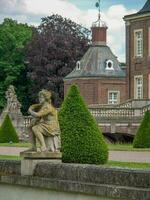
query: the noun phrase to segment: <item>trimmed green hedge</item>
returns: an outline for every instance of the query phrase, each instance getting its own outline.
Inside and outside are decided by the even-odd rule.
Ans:
[[[137,132],[133,142],[133,147],[136,148],[150,148],[150,111],[147,111],[145,114],[145,115]]]
[[[98,164],[104,164],[107,162],[108,158],[108,149],[103,137],[103,136],[95,120],[89,111],[82,98],[76,85],[72,85],[70,89],[68,94],[63,103],[59,113],[59,120],[61,132],[62,154],[62,161],[68,163],[77,163]]]
[[[17,133],[14,127],[8,114],[7,114],[4,120],[0,129],[0,143],[6,143],[11,142],[18,143],[19,141]]]

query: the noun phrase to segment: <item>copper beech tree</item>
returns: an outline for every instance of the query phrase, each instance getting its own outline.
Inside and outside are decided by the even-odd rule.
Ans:
[[[38,28],[34,35],[32,40],[27,47],[26,51],[27,53],[28,69],[28,73],[29,77],[33,80],[33,85],[31,88],[32,92],[31,93],[31,98],[35,99],[37,94],[40,89],[46,89],[54,91],[55,101],[55,106],[59,106],[62,102],[64,93],[63,88],[63,79],[66,75],[72,71],[75,66],[77,61],[81,58],[87,49],[89,45],[89,37],[90,31],[82,26],[77,24],[69,19],[64,18],[58,15],[54,15],[43,18],[41,24]]]

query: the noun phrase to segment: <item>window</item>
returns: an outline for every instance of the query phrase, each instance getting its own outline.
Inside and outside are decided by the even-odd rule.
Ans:
[[[134,33],[134,53],[135,57],[142,57],[143,55],[143,30],[141,29],[139,30],[135,30]]]
[[[116,104],[120,103],[120,92],[118,91],[109,91],[108,94],[108,104]]]
[[[80,61],[77,61],[76,66],[76,70],[80,70]]]
[[[135,76],[134,81],[134,98],[137,99],[142,99],[143,97],[143,76],[141,75],[137,76]]]
[[[111,60],[106,60],[106,70],[114,70],[113,63],[113,61]]]

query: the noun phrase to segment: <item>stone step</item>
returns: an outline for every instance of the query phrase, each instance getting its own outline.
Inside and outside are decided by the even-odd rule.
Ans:
[[[121,200],[150,200],[150,188],[138,188],[132,187],[118,186],[106,184],[100,184],[84,182],[79,182],[67,180],[63,180],[59,179],[59,180],[54,179],[37,177],[29,176],[22,176],[10,175],[8,176],[1,176],[0,183],[1,184],[8,184],[21,186],[38,188],[45,189],[60,191],[65,192],[69,192],[85,194],[103,197],[105,198],[109,198]]]
[[[54,179],[68,180],[81,182],[85,182],[99,184],[110,184],[121,186],[142,187],[150,188],[150,171],[148,170],[125,169],[117,168],[108,168],[95,165],[91,165],[71,164],[66,164],[62,163],[58,164],[52,163],[51,164],[47,163],[38,163],[36,167],[34,172],[34,176],[51,178]]]

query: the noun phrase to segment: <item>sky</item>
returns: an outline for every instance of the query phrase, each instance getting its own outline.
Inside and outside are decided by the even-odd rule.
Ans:
[[[19,22],[26,23],[37,26],[41,23],[41,17],[47,16],[53,14],[59,14],[65,17],[69,18],[77,23],[81,24],[86,27],[90,29],[92,22],[97,21],[97,9],[95,8],[95,4],[97,0],[0,0],[0,23],[7,17],[12,18],[19,21]],[[118,58],[120,62],[125,62],[125,24],[122,18],[126,15],[134,13],[140,10],[145,4],[146,0],[101,0],[101,6],[102,18],[106,23],[108,27],[108,36],[107,43],[111,48],[113,52]]]

